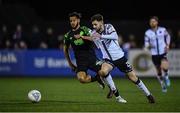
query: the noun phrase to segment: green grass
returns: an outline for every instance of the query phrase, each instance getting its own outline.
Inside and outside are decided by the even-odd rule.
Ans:
[[[56,111],[60,112],[64,111],[73,112],[81,112],[79,111],[85,112],[89,111],[90,112],[94,111],[101,112],[122,112],[129,111],[127,112],[136,111],[146,111],[151,112],[158,111],[169,112],[180,111],[180,78],[175,78],[171,79],[172,84],[167,93],[162,93],[160,86],[158,82],[155,78],[142,79],[147,86],[151,91],[155,97],[157,103],[153,104],[149,104],[146,98],[142,92],[132,83],[128,79],[118,78],[114,79],[115,82],[121,94],[128,102],[127,104],[123,104],[115,102],[115,98],[110,99],[106,99],[106,95],[108,91],[107,86],[105,90],[103,90],[98,87],[97,83],[83,84],[79,83],[76,78],[0,78],[0,112],[8,111],[11,112],[15,111],[30,112],[40,111],[41,112],[56,112]],[[40,103],[33,104],[28,100],[27,95],[28,91],[32,89],[38,89],[42,94],[42,99]]]

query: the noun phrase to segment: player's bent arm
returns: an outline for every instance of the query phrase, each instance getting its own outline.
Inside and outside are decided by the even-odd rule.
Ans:
[[[143,49],[146,51],[148,51],[150,48],[150,44],[145,42]]]
[[[171,39],[170,35],[165,28],[165,41],[167,46],[171,45],[170,44]]]
[[[112,32],[111,34],[105,35],[101,35],[101,38],[110,39],[115,40],[113,39],[118,39],[118,36],[116,32]]]
[[[92,37],[90,36],[81,36],[79,33],[78,35],[75,35],[73,36],[77,39],[81,38],[87,40],[92,41]]]
[[[63,49],[64,51],[65,57],[68,62],[68,63],[72,70],[75,70],[76,68],[76,67],[72,62],[69,55],[69,47],[66,46],[68,45],[64,45]]]
[[[150,40],[146,34],[145,33],[144,42],[144,48],[142,48],[146,51],[147,51],[151,48],[150,44]]]
[[[90,36],[81,36],[81,38],[86,40],[93,41],[93,38]]]

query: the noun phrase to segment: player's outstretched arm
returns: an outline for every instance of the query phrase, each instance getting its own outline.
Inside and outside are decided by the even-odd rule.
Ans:
[[[101,38],[110,39],[114,40],[118,38],[118,36],[114,31],[113,33],[106,35],[101,35]]]
[[[65,56],[65,57],[68,62],[69,65],[74,72],[76,69],[76,67],[72,62],[69,55],[69,46],[68,48],[65,44],[63,48]]]
[[[144,45],[143,49],[146,51],[147,51],[152,48],[154,47],[150,44],[150,39],[149,38],[145,33],[144,40]]]
[[[87,40],[92,41],[92,37],[90,36],[82,36],[79,34],[73,36],[77,39],[81,38]]]

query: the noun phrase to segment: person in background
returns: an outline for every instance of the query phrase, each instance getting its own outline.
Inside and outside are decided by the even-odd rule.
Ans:
[[[158,26],[159,20],[157,16],[152,16],[149,21],[150,28],[147,30],[146,30],[144,38],[144,49],[147,50],[149,49],[151,53],[152,57],[152,61],[154,64],[156,69],[158,81],[160,82],[162,88],[162,92],[167,92],[167,87],[170,86],[170,81],[168,71],[169,67],[168,58],[167,60],[167,55],[169,51],[170,44],[170,40],[171,38],[165,27]]]

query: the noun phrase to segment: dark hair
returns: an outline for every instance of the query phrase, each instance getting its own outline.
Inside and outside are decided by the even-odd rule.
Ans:
[[[81,13],[75,12],[71,12],[73,13],[69,13],[69,17],[73,17],[74,16],[80,19],[81,17]]]
[[[150,19],[151,21],[151,19],[155,19],[158,23],[159,19],[157,16],[151,16]]]
[[[96,14],[91,17],[91,22],[95,20],[100,21],[104,20],[103,19],[103,16],[100,14]]]

